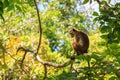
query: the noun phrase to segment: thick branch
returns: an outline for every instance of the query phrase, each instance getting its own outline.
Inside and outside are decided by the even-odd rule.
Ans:
[[[57,68],[61,68],[66,66],[72,63],[74,60],[71,59],[63,63],[59,64],[58,64],[51,62],[44,61],[41,59],[39,55],[36,55],[37,60],[42,64],[48,66],[52,66]],[[26,53],[29,52],[35,54],[37,53],[33,53],[35,52],[27,49],[22,48],[24,47],[20,47],[21,48],[18,48],[17,52],[20,50],[26,51],[24,52]],[[22,64],[23,63],[23,59],[25,59],[24,57],[22,60]],[[26,54],[23,55],[25,56]]]
[[[43,61],[39,56],[38,54],[36,57],[39,62],[44,65],[50,66],[58,68],[61,68],[66,66],[70,64],[72,64],[70,63],[74,60],[71,60],[71,59],[63,63],[59,64],[54,63],[50,62]]]
[[[51,67],[61,68],[66,66],[70,64],[73,65],[74,58],[73,60],[71,59],[63,63],[59,64],[58,64],[51,62],[43,61],[38,54],[35,56],[38,61],[42,64],[44,65],[44,69],[45,71],[43,80],[45,80],[47,77],[47,66],[53,66]],[[33,53],[35,52],[28,49],[26,49],[22,47],[21,47],[19,48],[18,48],[17,52],[20,50],[21,50],[25,51],[21,64],[21,68],[27,75],[27,73],[22,67],[23,62],[27,53],[28,52],[36,54],[37,53]],[[18,53],[16,53],[16,54],[17,54]],[[72,66],[71,67],[72,69]]]

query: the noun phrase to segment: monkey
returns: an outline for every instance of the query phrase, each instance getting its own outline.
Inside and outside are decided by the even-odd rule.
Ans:
[[[70,58],[72,62],[71,61],[70,72],[71,74],[73,67],[73,61],[75,60],[75,56],[78,55],[86,55],[88,53],[89,43],[89,39],[87,35],[88,34],[86,34],[80,30],[78,30],[74,28],[69,31],[69,32],[72,38],[74,38],[74,40],[72,44],[73,50],[74,48],[74,52],[71,57],[72,58]],[[89,63],[88,61],[88,65],[89,67]]]
[[[74,40],[72,44],[72,46],[74,50],[74,54],[80,55],[84,55],[88,53],[89,43],[89,39],[87,35],[88,34],[86,34],[80,30],[78,30],[74,28],[69,31],[69,32],[72,38],[74,38]]]

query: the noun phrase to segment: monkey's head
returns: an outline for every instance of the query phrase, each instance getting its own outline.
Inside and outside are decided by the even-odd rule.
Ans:
[[[71,36],[72,37],[76,36],[75,35],[78,31],[74,28],[69,31],[69,32]]]

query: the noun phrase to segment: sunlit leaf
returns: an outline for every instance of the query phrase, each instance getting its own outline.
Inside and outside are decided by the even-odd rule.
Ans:
[[[93,12],[93,16],[98,16],[98,13],[97,12]]]
[[[102,38],[107,39],[108,39],[108,35],[101,35]]]
[[[19,5],[15,5],[16,8],[21,12],[22,12],[22,10],[20,6]]]
[[[84,0],[83,3],[83,4],[87,4],[89,0]]]

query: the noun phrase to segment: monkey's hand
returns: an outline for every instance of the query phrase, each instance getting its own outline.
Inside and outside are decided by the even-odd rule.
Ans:
[[[75,52],[76,51],[72,52],[72,54],[70,58],[71,60],[75,60],[75,55],[76,57]]]
[[[75,56],[71,56],[70,58],[71,60],[75,60]]]

